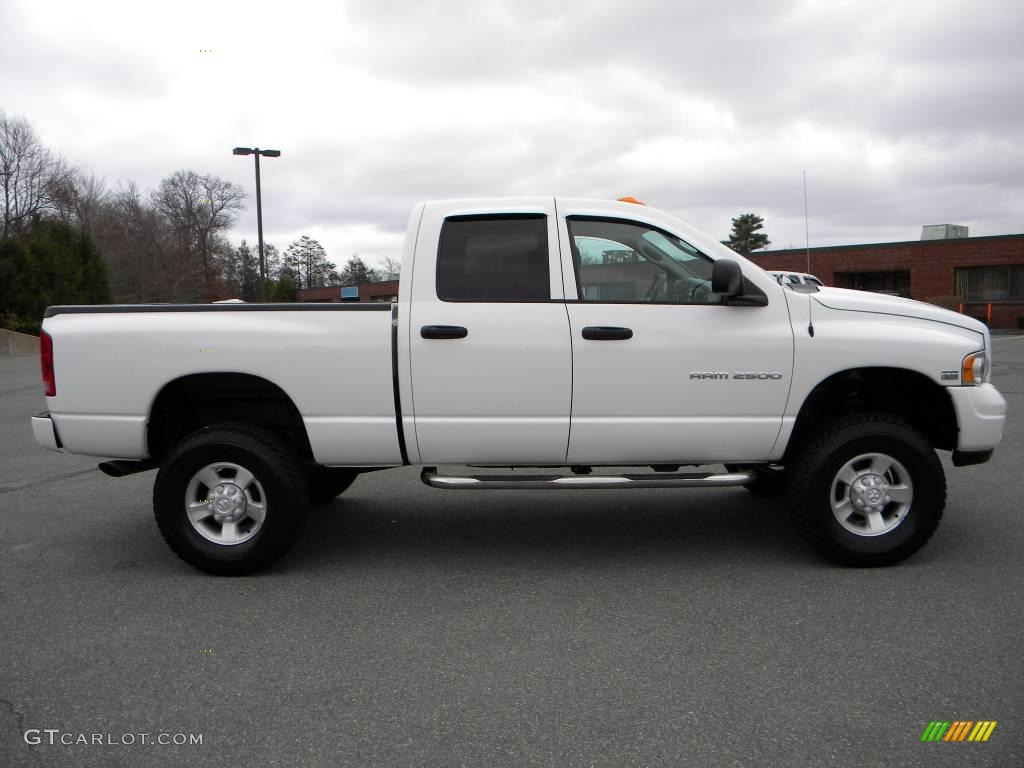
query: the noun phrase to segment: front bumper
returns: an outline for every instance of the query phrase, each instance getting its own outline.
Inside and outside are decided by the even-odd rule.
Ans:
[[[46,411],[31,417],[33,436],[37,443],[45,448],[56,451],[62,450],[62,445],[54,423],[48,411]]]
[[[976,386],[949,387],[948,391],[952,400],[956,414],[959,431],[957,450],[964,453],[982,452],[992,449],[1001,441],[1006,418],[1007,405],[1005,400],[996,388],[989,383]]]

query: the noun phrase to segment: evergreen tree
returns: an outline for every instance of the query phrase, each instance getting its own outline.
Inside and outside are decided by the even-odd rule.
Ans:
[[[355,285],[376,280],[377,276],[376,271],[369,267],[357,254],[354,254],[345,265],[339,277],[341,285]]]
[[[307,235],[302,235],[298,240],[291,243],[285,253],[285,262],[289,267],[295,279],[298,288],[307,288],[326,286],[336,266],[333,262],[328,261],[326,251],[320,243]]]
[[[6,325],[37,333],[46,307],[53,304],[86,304],[109,303],[112,299],[107,267],[94,240],[88,233],[63,222],[43,220],[36,218],[25,234],[0,242],[0,316]]]
[[[743,256],[749,256],[752,251],[766,247],[771,244],[766,235],[760,231],[763,227],[763,218],[753,213],[744,213],[732,219],[732,229],[728,240],[720,241]]]
[[[28,315],[34,308],[30,302],[32,292],[30,287],[33,281],[30,272],[30,259],[28,245],[24,239],[9,238],[0,242],[0,318]]]
[[[256,301],[259,295],[259,273],[258,254],[249,247],[244,238],[235,253],[236,266],[240,284],[240,298],[248,302]]]
[[[273,302],[294,302],[296,299],[296,292],[297,288],[295,279],[290,271],[284,270],[278,279],[272,282],[268,282],[268,301]]]

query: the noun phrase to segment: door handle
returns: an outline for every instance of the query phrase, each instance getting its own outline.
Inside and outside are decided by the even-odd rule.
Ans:
[[[420,334],[423,339],[459,339],[464,338],[468,335],[468,331],[465,327],[446,325],[426,325],[421,328]]]
[[[583,338],[589,340],[626,340],[632,338],[633,334],[632,329],[621,327],[597,326],[583,327],[582,334]]]

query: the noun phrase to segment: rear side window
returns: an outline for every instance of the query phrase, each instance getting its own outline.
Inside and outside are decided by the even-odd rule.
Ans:
[[[443,225],[439,247],[437,273],[437,295],[444,301],[466,301],[489,302],[545,300],[550,299],[549,259],[546,215],[522,215],[518,216],[492,216],[450,217]]]

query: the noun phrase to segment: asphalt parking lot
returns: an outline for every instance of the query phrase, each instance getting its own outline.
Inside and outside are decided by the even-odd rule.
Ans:
[[[1021,766],[1024,762],[1024,598],[1022,505],[1024,434],[1024,337],[996,339],[994,379],[1011,404],[1006,440],[988,465],[949,471],[947,516],[932,542],[909,562],[887,569],[853,571],[820,561],[798,538],[780,502],[764,502],[741,489],[578,492],[445,492],[423,487],[413,467],[362,476],[340,501],[315,509],[297,548],[272,573],[244,579],[216,579],[186,567],[164,546],[150,515],[151,472],[116,480],[98,473],[93,459],[51,453],[35,446],[27,417],[43,407],[36,358],[0,358],[0,766]],[[998,720],[987,743],[921,743],[920,736],[931,720]],[[118,741],[134,733],[132,744],[48,744],[45,729]],[[140,744],[141,733],[202,735],[202,744]],[[39,730],[39,744],[26,744],[25,730]]]

